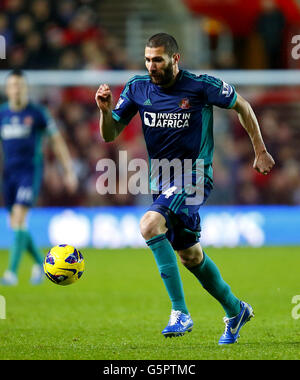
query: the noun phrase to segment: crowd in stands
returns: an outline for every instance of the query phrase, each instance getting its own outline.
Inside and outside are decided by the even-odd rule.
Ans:
[[[93,0],[61,0],[57,1],[43,0],[1,0],[0,5],[0,35],[5,37],[7,48],[7,59],[0,61],[0,68],[43,69],[128,69],[143,68],[143,62],[139,65],[130,61],[123,46],[102,26],[101,11],[101,1]],[[288,23],[286,17],[273,0],[261,0],[261,12],[254,23],[252,33],[245,36],[236,35],[232,33],[228,25],[204,15],[200,18],[201,22],[201,33],[205,35],[207,40],[206,48],[211,52],[203,55],[209,57],[208,61],[200,63],[208,68],[235,69],[266,69],[295,67],[299,62],[290,59],[289,48],[292,35],[299,34],[300,26]],[[193,68],[199,68],[195,62]]]
[[[260,89],[257,97],[252,97],[251,101],[257,114],[266,144],[275,160],[276,166],[270,175],[264,176],[253,170],[254,155],[250,140],[240,124],[234,112],[215,109],[215,145],[214,168],[215,187],[209,202],[215,204],[300,204],[300,156],[299,149],[300,133],[296,121],[300,116],[298,112],[300,89],[295,87],[292,91],[282,88],[276,89],[277,94],[282,92],[285,104],[267,95],[273,90]],[[0,35],[5,36],[9,49],[6,60],[0,61],[0,69],[15,68],[36,70],[41,69],[129,69],[133,68],[117,41],[100,27],[94,11],[97,7],[98,1],[86,1],[64,0],[53,2],[45,0],[24,1],[20,0],[3,0],[0,5]],[[143,203],[146,199],[131,194],[99,195],[96,184],[99,177],[96,167],[98,161],[102,158],[111,158],[117,162],[119,150],[126,150],[131,155],[127,158],[147,158],[139,117],[135,117],[114,143],[104,143],[99,136],[99,113],[94,100],[95,88],[80,87],[60,88],[43,88],[43,94],[39,93],[38,99],[49,108],[59,127],[68,145],[80,185],[76,194],[66,194],[61,177],[60,169],[49,146],[45,144],[45,165],[44,180],[38,206],[63,206],[122,205]],[[117,99],[123,87],[113,87],[114,99]],[[241,89],[247,98],[246,87]]]
[[[127,69],[126,56],[114,38],[106,33],[101,27],[97,15],[97,7],[100,2],[85,0],[81,1],[71,0],[52,1],[46,0],[5,0],[0,2],[0,35],[5,36],[7,49],[7,59],[0,63],[0,68],[15,68],[35,70],[40,69],[63,69],[67,70],[78,69]]]

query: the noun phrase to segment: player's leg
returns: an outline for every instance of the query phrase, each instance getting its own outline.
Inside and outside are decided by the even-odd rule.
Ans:
[[[34,261],[34,263],[32,269],[30,281],[33,285],[37,285],[41,283],[43,281],[44,277],[43,264],[44,258],[40,250],[34,241],[34,240],[30,232],[27,229],[27,250],[29,254],[30,254]]]
[[[28,208],[22,205],[16,204],[12,206],[10,214],[10,225],[13,231],[13,243],[9,255],[9,260],[8,269],[6,270],[2,279],[2,284],[7,285],[16,285],[18,281],[17,279],[17,275],[21,258],[23,253],[26,249],[27,243],[27,237],[26,232],[24,229],[26,217],[28,210]]]
[[[150,249],[152,250],[156,262],[162,279],[169,295],[172,305],[172,310],[170,320],[168,326],[161,332],[166,336],[176,336],[183,335],[185,331],[191,331],[193,323],[188,313],[188,310],[185,301],[182,283],[178,267],[176,255],[169,241],[166,236],[167,229],[165,217],[161,213],[154,211],[148,211],[142,218],[140,224],[141,233]]]
[[[199,242],[193,246],[184,250],[177,250],[182,263],[190,272],[194,274],[204,288],[216,299],[220,302],[228,318],[235,316],[240,312],[240,300],[233,294],[229,285],[224,281],[218,268],[214,262],[203,252],[203,251]]]
[[[41,168],[37,168],[35,171],[31,171],[25,172],[20,177],[18,183],[18,188],[15,203],[22,205],[29,208],[33,207],[36,201],[39,191],[41,184],[42,177],[41,174]],[[32,269],[31,278],[30,280],[32,284],[36,285],[42,282],[44,278],[43,267],[43,255],[42,253],[35,243],[32,235],[24,223],[24,230],[26,234],[27,240],[26,250],[31,256],[34,262]]]
[[[15,200],[16,191],[15,184],[14,182],[11,173],[9,176],[7,173],[3,173],[3,195],[4,203],[7,209],[7,210],[11,211],[13,205]],[[3,276],[0,281],[2,285],[16,285],[18,282],[17,274],[8,269],[4,272]],[[12,245],[9,254],[9,262],[10,262],[9,266],[11,266],[12,257],[12,253],[14,249]],[[16,243],[16,236],[14,236],[14,240],[13,245],[17,244]],[[15,232],[14,235],[16,235]]]
[[[167,229],[165,218],[160,213],[153,211],[148,211],[142,218],[140,224],[141,233],[149,247],[152,251],[161,276],[167,290],[172,303],[172,309],[181,311],[185,313],[188,313],[184,298],[183,289],[177,262],[176,255],[171,245],[166,236]]]
[[[205,289],[216,299],[220,302],[225,311],[226,315],[224,319],[225,325],[225,330],[219,341],[219,345],[227,344],[231,344],[236,342],[239,336],[239,332],[242,326],[254,316],[252,307],[245,302],[241,301],[233,294],[229,285],[224,281],[218,268],[214,262],[203,252],[200,243],[198,243],[191,247],[183,250],[178,250],[181,261],[185,267],[193,273]]]
[[[31,280],[32,284],[37,284],[41,282],[43,278],[43,272],[42,268],[43,262],[43,256],[38,248],[35,243],[30,232],[28,231],[26,223],[27,216],[29,209],[29,207],[23,204],[15,204],[12,208],[10,216],[10,223],[15,235],[15,243],[11,254],[12,266],[16,273],[18,269],[22,254],[24,250],[28,252],[32,257],[34,261],[34,264],[32,269]]]
[[[40,251],[35,244],[31,235],[26,226],[26,219],[29,208],[31,207],[37,194],[38,187],[36,184],[40,181],[36,181],[32,172],[23,172],[16,175],[6,176],[4,183],[4,198],[6,206],[10,212],[10,224],[14,234],[12,247],[10,251],[9,268],[5,273],[2,283],[9,285],[17,282],[17,273],[22,255],[25,250],[29,252],[33,258],[35,263],[32,269],[31,283],[36,284],[40,283],[44,278],[42,269],[43,257]]]

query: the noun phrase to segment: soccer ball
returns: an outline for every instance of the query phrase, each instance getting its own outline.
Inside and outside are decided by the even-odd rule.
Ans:
[[[82,276],[84,269],[84,259],[80,251],[76,249],[72,246],[66,244],[62,244],[54,247],[49,251],[44,260],[43,266],[45,274],[49,280],[56,284],[61,285],[67,285],[71,284],[75,282]]]

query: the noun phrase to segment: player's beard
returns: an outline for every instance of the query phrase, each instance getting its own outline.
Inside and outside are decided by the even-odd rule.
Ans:
[[[19,110],[25,108],[28,102],[28,100],[27,96],[22,95],[18,96],[18,95],[11,99],[10,104],[11,104],[13,109],[17,109]]]
[[[165,69],[160,73],[149,73],[151,78],[152,83],[156,84],[157,85],[164,86],[168,84],[174,79],[173,71],[172,60]]]

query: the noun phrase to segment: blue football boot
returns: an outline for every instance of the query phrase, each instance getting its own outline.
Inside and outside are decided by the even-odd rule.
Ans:
[[[166,338],[169,337],[175,337],[184,335],[186,331],[191,333],[193,325],[193,322],[189,314],[186,314],[178,310],[172,310],[171,313],[168,325],[166,327],[162,332],[162,333]]]
[[[231,318],[224,317],[223,319],[225,323],[225,330],[219,341],[219,345],[232,344],[236,342],[239,337],[239,332],[242,326],[251,319],[254,315],[252,307],[248,304],[246,302],[240,301],[241,309],[240,313],[236,316]]]
[[[38,285],[42,283],[45,277],[44,273],[43,266],[38,264],[34,264],[32,268],[32,271],[30,281],[32,285]]]
[[[13,272],[9,270],[6,270],[3,275],[3,276],[0,280],[0,284],[6,286],[16,286],[18,283],[18,279],[17,275]]]

